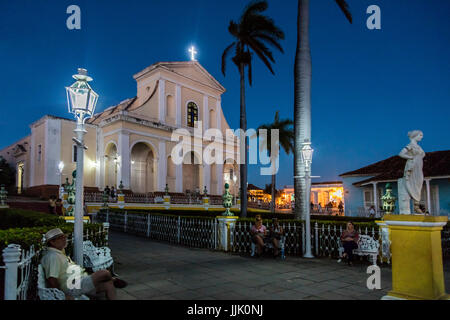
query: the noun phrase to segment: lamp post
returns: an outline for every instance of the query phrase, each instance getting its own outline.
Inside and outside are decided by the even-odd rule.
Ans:
[[[58,166],[58,172],[60,176],[59,191],[59,198],[62,199],[63,195],[62,197],[63,192],[62,183],[62,174],[64,167],[64,162],[61,161]]]
[[[87,131],[85,129],[85,120],[93,116],[98,99],[98,94],[92,90],[88,83],[93,79],[87,75],[87,69],[78,69],[78,74],[72,77],[77,81],[71,86],[66,88],[69,113],[73,114],[77,121],[76,128],[74,131],[78,136],[72,140],[77,144],[76,179],[75,216],[74,235],[74,260],[78,265],[83,266],[83,194],[84,152],[87,148],[84,144],[84,136]]]
[[[237,205],[237,201],[236,188],[237,176],[235,175],[233,175],[234,189],[234,193],[235,205]]]
[[[311,143],[304,143],[302,150],[302,160],[305,167],[305,176],[304,176],[306,188],[306,207],[305,205],[306,212],[305,219],[306,217],[305,225],[306,223],[305,229],[306,237],[305,244],[305,251],[304,258],[314,258],[313,254],[312,256],[311,243],[310,208],[311,177],[310,174],[313,154],[314,150],[311,147]]]

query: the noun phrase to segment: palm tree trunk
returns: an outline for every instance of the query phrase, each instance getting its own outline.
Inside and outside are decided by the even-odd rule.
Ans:
[[[309,0],[298,0],[298,22],[297,47],[295,61],[294,73],[295,89],[294,123],[295,131],[294,167],[295,209],[295,217],[298,219],[304,218],[305,213],[307,212],[306,207],[308,204],[306,199],[307,188],[305,179],[300,177],[305,175],[305,168],[302,160],[301,151],[305,142],[311,142],[311,83],[312,73],[311,52],[309,42]]]
[[[245,67],[243,63],[240,63],[239,67],[240,77],[240,90],[241,88],[240,97],[240,125],[244,135],[244,149],[241,145],[240,156],[241,160],[240,169],[241,193],[241,217],[247,217],[247,205],[248,201],[247,192],[247,171],[248,161],[247,138],[244,133],[247,131],[246,108],[245,101]],[[242,155],[242,151],[244,151],[244,155]],[[242,144],[242,138],[241,141]]]
[[[273,174],[272,177],[272,182],[271,193],[272,197],[271,204],[271,212],[274,213],[275,213],[276,199],[275,191],[276,181],[276,174]]]

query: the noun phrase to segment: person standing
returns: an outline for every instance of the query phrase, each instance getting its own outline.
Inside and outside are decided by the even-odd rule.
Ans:
[[[50,196],[49,200],[48,201],[49,213],[55,215],[56,215],[56,197],[54,196]]]
[[[339,211],[339,215],[342,216],[344,211],[344,206],[341,200],[338,206]]]
[[[113,186],[111,187],[110,196],[113,202],[115,201],[116,193],[115,187]]]

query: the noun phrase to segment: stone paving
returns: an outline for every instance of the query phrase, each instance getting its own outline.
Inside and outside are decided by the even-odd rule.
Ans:
[[[111,231],[109,244],[115,261],[115,271],[130,284],[125,288],[117,291],[118,299],[125,300],[318,300],[378,300],[391,289],[391,270],[389,266],[382,266],[381,290],[370,291],[365,285],[369,275],[365,272],[370,264],[365,260],[356,260],[352,268],[344,264],[338,264],[336,259],[322,258],[309,260],[298,257],[289,257],[285,260],[275,259],[269,257],[255,258],[201,249],[188,248]],[[446,269],[446,279],[449,280],[450,270]]]

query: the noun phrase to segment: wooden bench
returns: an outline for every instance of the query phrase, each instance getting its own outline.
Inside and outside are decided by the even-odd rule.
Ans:
[[[369,260],[372,260],[373,265],[377,265],[377,259],[379,252],[380,243],[370,236],[366,235],[360,235],[358,242],[358,248],[353,250],[353,254],[361,256],[368,256]],[[338,241],[338,245],[339,257],[341,258],[343,257],[344,249],[339,238]]]
[[[281,257],[283,259],[287,258],[285,256],[285,236],[281,236],[279,242]],[[256,245],[251,240],[251,257],[255,256],[256,249]],[[265,242],[265,248],[273,249],[273,243],[269,242]]]

